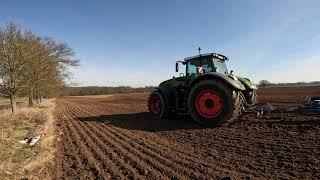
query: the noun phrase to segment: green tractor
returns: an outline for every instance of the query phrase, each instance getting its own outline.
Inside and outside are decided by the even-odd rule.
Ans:
[[[185,73],[180,73],[180,77],[173,77],[173,78],[163,82],[150,94],[148,101],[148,108],[151,113],[162,118],[169,118],[172,116],[179,114],[189,114],[195,122],[207,126],[222,125],[236,120],[246,108],[252,106],[258,102],[256,92],[257,88],[249,79],[233,75],[232,71],[228,72],[226,64],[228,58],[221,54],[216,53],[200,54],[192,57],[185,58],[184,61],[176,61],[176,72],[179,72],[179,64],[182,64],[185,68]]]

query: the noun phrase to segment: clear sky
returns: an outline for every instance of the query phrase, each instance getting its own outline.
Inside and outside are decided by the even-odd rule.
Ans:
[[[23,28],[29,29],[41,35],[46,35],[67,43],[75,50],[77,58],[81,59],[81,66],[73,70],[74,74],[74,81],[79,85],[115,86],[122,85],[137,86],[154,85],[175,75],[174,66],[175,61],[197,54],[197,47],[201,46],[203,53],[210,52],[220,52],[229,57],[228,67],[236,74],[248,77],[257,82],[263,78],[275,82],[315,81],[320,79],[320,0],[224,0],[134,0],[99,0],[86,1],[76,0],[42,0],[34,1],[2,0],[0,7],[0,26],[10,21],[20,24]]]

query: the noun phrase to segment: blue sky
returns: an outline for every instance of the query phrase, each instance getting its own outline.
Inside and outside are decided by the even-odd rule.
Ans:
[[[131,1],[127,0],[99,1],[65,1],[61,0],[51,1],[47,0],[29,1],[2,0],[0,8],[0,25],[13,21],[41,35],[51,36],[60,41],[68,43],[76,52],[76,57],[81,60],[81,66],[72,70],[74,75],[73,81],[79,85],[117,86],[122,85],[137,86],[154,85],[175,75],[174,66],[175,61],[197,54],[197,47],[201,46],[203,53],[210,52],[220,52],[231,58],[227,65],[237,74],[251,78],[256,82],[262,79],[266,79],[275,82],[320,81],[320,10],[320,1],[316,0],[227,0],[223,1],[213,0],[141,0]]]

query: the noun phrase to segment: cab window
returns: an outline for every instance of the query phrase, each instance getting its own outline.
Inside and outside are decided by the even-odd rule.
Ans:
[[[212,72],[213,70],[213,65],[212,58],[210,57],[202,57],[202,65],[200,64],[200,60],[199,58],[192,60],[191,60],[188,62],[188,66],[187,73],[190,75],[198,73],[197,70],[197,68],[202,66],[204,68],[204,72]]]
[[[202,64],[203,62],[202,67],[204,68],[205,72],[211,72],[214,70],[212,69],[213,65],[212,58],[211,57],[207,57],[203,59]]]
[[[197,72],[197,67],[200,67],[200,61],[198,60],[192,60],[188,62],[188,71],[187,71],[189,75],[194,74],[198,73]]]
[[[214,65],[216,69],[216,71],[220,73],[227,74],[228,72],[227,67],[225,61],[217,59],[214,59]]]

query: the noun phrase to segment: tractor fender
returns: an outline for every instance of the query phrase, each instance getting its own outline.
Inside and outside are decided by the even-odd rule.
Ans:
[[[235,89],[241,91],[246,90],[245,86],[240,82],[236,80],[233,79],[227,75],[219,73],[214,72],[210,73],[201,74],[191,82],[190,83],[188,92],[191,88],[192,87],[197,83],[205,79],[218,79],[224,82]]]
[[[257,86],[252,83],[251,82],[249,79],[245,78],[237,77],[238,80],[243,84],[247,91],[248,90],[257,90],[258,89]]]
[[[166,92],[161,88],[159,87],[155,87],[154,90],[155,92],[159,92],[161,95],[166,96]]]
[[[247,90],[257,90],[258,89],[257,86],[252,84],[253,85],[245,84],[244,85]]]

